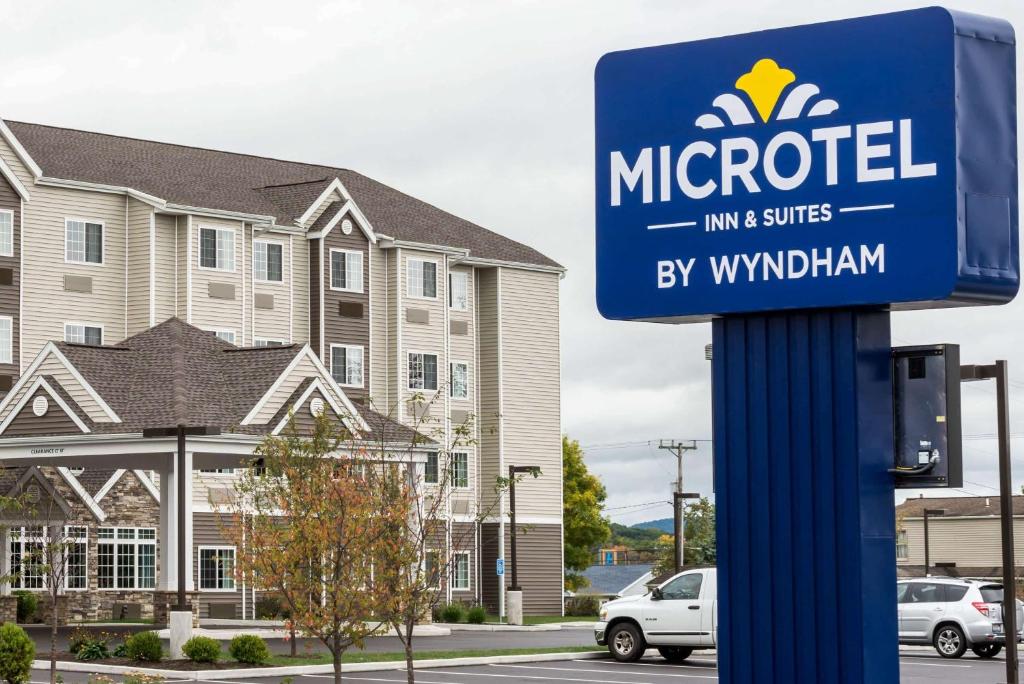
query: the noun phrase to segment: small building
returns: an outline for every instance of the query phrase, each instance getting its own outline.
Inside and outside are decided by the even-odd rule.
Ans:
[[[601,564],[590,566],[582,574],[589,581],[589,585],[576,594],[580,596],[590,595],[605,600],[638,593],[645,594],[644,583],[651,573],[654,564],[646,563],[637,564],[615,564],[609,565]]]
[[[908,499],[896,507],[897,543],[896,551],[898,574],[902,577],[921,576],[925,573],[924,542],[924,509],[942,509],[945,515],[930,515],[928,521],[929,545],[929,574],[998,579],[1001,575],[1002,560],[1001,551],[1000,501],[999,496],[979,497],[933,497]],[[1015,555],[1018,565],[1024,560],[1024,496],[1013,496]]]

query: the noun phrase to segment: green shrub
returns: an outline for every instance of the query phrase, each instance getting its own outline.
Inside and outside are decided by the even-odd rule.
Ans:
[[[460,603],[452,603],[443,607],[441,611],[441,616],[442,622],[449,623],[457,623],[462,622],[465,617],[465,607]]]
[[[149,662],[159,662],[163,656],[161,640],[156,632],[150,631],[136,633],[127,638],[125,642],[125,656],[134,660]]]
[[[81,627],[76,627],[69,636],[69,645],[68,650],[72,655],[76,655],[81,647],[94,640],[92,632]]]
[[[236,636],[232,639],[229,645],[229,653],[231,657],[237,661],[242,663],[260,665],[268,661],[270,656],[269,650],[264,640],[257,636],[244,634]]]
[[[17,621],[23,624],[27,623],[34,619],[37,613],[38,605],[38,598],[34,593],[26,591],[18,591],[14,593],[17,598]]]
[[[108,658],[110,655],[106,642],[101,640],[93,640],[81,646],[75,655],[77,660],[82,661],[94,661]]]
[[[221,655],[221,650],[218,641],[212,638],[200,636],[196,636],[186,642],[182,647],[184,655],[191,661],[199,663],[214,663],[218,661]]]
[[[579,595],[573,597],[567,598],[565,602],[565,615],[569,616],[588,617],[596,617],[600,609],[600,602],[598,598],[594,596]]]
[[[31,666],[35,656],[35,648],[34,643],[21,628],[13,624],[5,623],[0,626],[0,679],[12,684],[24,684],[30,681]]]
[[[486,619],[486,610],[481,606],[475,606],[470,608],[466,617],[468,623],[473,624],[483,624]]]
[[[271,594],[259,597],[256,602],[256,615],[257,619],[276,619],[282,616],[282,600],[280,596]]]
[[[112,635],[102,632],[98,634],[89,630],[79,627],[72,632],[69,638],[69,651],[80,661],[91,661],[103,659],[110,657],[108,643]]]

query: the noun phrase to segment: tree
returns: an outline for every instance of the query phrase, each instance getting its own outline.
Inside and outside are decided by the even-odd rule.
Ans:
[[[566,568],[572,571],[583,571],[592,563],[594,548],[610,539],[611,534],[610,522],[601,514],[607,495],[605,488],[598,478],[589,472],[584,461],[584,453],[578,442],[563,435],[562,443],[563,465],[564,547],[564,563]],[[575,591],[587,586],[587,580],[578,572],[568,572],[565,577],[566,588]]]
[[[704,497],[686,507],[684,516],[685,526],[684,565],[691,566],[713,565],[716,561],[715,506],[708,498]],[[655,576],[673,571],[675,567],[674,552],[674,535],[665,534],[660,536],[656,543],[658,551],[658,560],[653,571]]]
[[[245,551],[238,559],[239,571],[258,578],[262,586],[278,592],[290,608],[291,618],[302,632],[318,638],[332,654],[335,683],[342,681],[341,655],[351,646],[361,647],[367,637],[382,632],[383,624],[372,619],[378,612],[378,591],[374,585],[373,562],[386,553],[386,538],[404,512],[383,510],[375,493],[380,490],[380,469],[361,452],[346,448],[352,438],[345,427],[320,413],[310,436],[300,436],[292,424],[283,436],[266,436],[255,452],[261,467],[246,469],[237,482],[230,523],[221,527]]]

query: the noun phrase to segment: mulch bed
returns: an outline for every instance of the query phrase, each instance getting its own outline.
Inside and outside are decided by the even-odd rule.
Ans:
[[[163,669],[177,671],[226,670],[244,669],[258,667],[283,667],[288,665],[255,665],[240,663],[233,661],[221,661],[214,663],[198,663],[187,660],[164,660],[154,663],[116,657],[87,661],[79,661],[72,654],[65,652],[57,654],[57,661],[69,661],[91,665],[93,664],[112,665],[143,669]],[[37,659],[44,660],[50,659],[48,653],[37,653]]]

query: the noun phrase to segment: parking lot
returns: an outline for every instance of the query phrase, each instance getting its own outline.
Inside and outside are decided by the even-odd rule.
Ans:
[[[450,667],[417,670],[416,679],[425,684],[540,684],[544,682],[592,682],[602,684],[681,684],[688,681],[717,681],[716,663],[711,653],[694,655],[685,665],[672,665],[655,656],[650,656],[636,663],[623,664],[610,660],[577,660],[464,667]],[[906,684],[989,684],[1002,680],[1004,665],[1002,658],[984,661],[969,657],[954,661],[944,660],[934,655],[923,653],[903,654],[901,658],[901,683]],[[348,682],[405,682],[405,672],[398,670],[344,673],[344,680]],[[236,680],[207,679],[210,684],[280,684],[282,676]],[[330,674],[318,675],[302,675],[291,678],[294,682],[323,683],[334,679]],[[74,673],[64,673],[65,684],[85,684],[89,675]],[[33,671],[32,684],[45,684],[48,680],[46,671]],[[170,677],[163,684],[185,684],[188,680]]]

